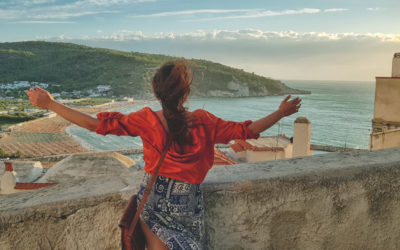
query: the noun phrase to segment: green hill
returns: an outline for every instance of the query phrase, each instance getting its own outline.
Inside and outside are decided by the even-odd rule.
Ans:
[[[111,85],[111,90],[107,91],[107,95],[120,96],[132,96],[145,95],[151,92],[151,79],[156,69],[165,62],[175,58],[169,56],[131,52],[125,52],[107,49],[94,48],[75,44],[33,41],[0,44],[0,83],[9,83],[15,81],[24,81],[50,83],[49,90],[55,92],[79,90],[86,91],[95,89],[99,85]],[[306,92],[290,88],[280,81],[260,76],[220,64],[202,60],[192,60],[196,68],[194,82],[193,95],[200,96],[210,95],[215,96],[253,96],[278,95],[292,93],[298,94]]]

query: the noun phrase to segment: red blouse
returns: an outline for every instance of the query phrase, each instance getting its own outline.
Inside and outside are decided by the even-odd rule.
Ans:
[[[212,166],[214,159],[214,144],[219,143],[225,144],[234,139],[243,139],[258,138],[260,134],[253,134],[246,128],[252,121],[239,122],[227,121],[223,120],[204,110],[198,109],[191,114],[196,118],[189,130],[193,139],[193,145],[184,147],[183,154],[176,150],[176,145],[174,142],[169,150],[159,171],[159,175],[196,184],[201,183]],[[131,136],[140,136],[143,142],[143,157],[145,164],[145,171],[151,174],[154,170],[164,146],[166,143],[166,132],[157,114],[148,107],[146,107],[138,111],[127,115],[117,112],[104,112],[97,114],[97,118],[101,120],[95,132],[104,135],[109,134]]]

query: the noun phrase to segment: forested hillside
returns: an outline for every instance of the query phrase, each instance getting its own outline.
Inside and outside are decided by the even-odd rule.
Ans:
[[[0,84],[9,83],[16,81],[40,82],[49,84],[49,90],[55,92],[78,90],[82,91],[94,89],[99,85],[108,85],[112,88],[106,94],[113,96],[134,96],[141,95],[151,92],[150,80],[156,69],[165,62],[175,58],[167,56],[134,52],[125,52],[113,50],[88,47],[69,43],[61,43],[33,41],[29,42],[0,43]],[[210,95],[217,96],[252,96],[277,95],[291,93],[305,93],[288,87],[280,81],[260,76],[220,64],[202,60],[192,60],[193,64],[196,69],[195,73],[193,94],[200,96]]]

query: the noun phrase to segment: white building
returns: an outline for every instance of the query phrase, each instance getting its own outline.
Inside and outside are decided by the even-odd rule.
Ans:
[[[35,113],[42,112],[42,110],[36,109],[24,109],[23,112],[28,113]]]
[[[135,100],[133,98],[129,97],[124,97],[123,100],[128,102],[132,102]]]
[[[394,56],[392,66],[392,77],[376,77],[375,101],[374,108],[374,117],[372,123],[373,130],[370,136],[370,150],[377,150],[400,146],[400,69],[400,53],[396,53]]]
[[[31,182],[42,175],[42,168],[40,162],[27,162],[20,161],[16,162],[4,162],[4,170],[2,174],[0,173],[0,194],[5,195],[20,192],[39,189],[40,188],[54,185],[57,183],[37,183]],[[14,170],[13,164],[17,164],[15,171]],[[33,166],[29,165],[33,164]]]
[[[111,90],[111,86],[109,85],[98,85],[97,87],[97,91],[100,92],[105,92]]]
[[[231,157],[237,161],[246,162],[250,163],[255,162],[285,159],[296,157],[302,157],[312,155],[310,143],[311,135],[311,124],[306,117],[298,117],[294,124],[294,137],[290,138],[284,135],[261,137],[257,139],[237,140],[232,144],[231,144],[228,152]]]
[[[235,140],[235,143],[230,146],[229,153],[236,161],[248,162],[250,163],[263,161],[276,160],[288,158],[291,158],[293,146],[289,138],[289,140],[281,136],[273,137],[275,136],[269,136],[267,137],[261,137],[257,139],[239,140]]]

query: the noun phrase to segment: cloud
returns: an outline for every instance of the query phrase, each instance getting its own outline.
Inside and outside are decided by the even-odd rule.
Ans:
[[[24,11],[14,10],[4,10],[0,9],[0,19],[13,19],[18,17],[23,16],[24,12],[25,13]]]
[[[209,17],[197,19],[191,21],[206,21],[226,19],[232,19],[255,18],[268,17],[289,15],[308,14],[314,14],[322,12],[322,9],[310,8],[302,8],[304,9],[293,10],[291,9],[279,11],[274,11],[262,9],[208,9],[186,10],[180,11],[162,12],[143,15],[135,15],[131,17],[143,18],[160,17],[178,16],[209,15],[219,15],[214,17]],[[340,8],[324,9],[323,12],[339,12],[348,11],[349,9]],[[236,15],[228,15],[234,13]],[[220,16],[224,14],[226,16]]]
[[[159,17],[174,16],[185,15],[206,14],[215,14],[234,13],[258,11],[261,9],[198,9],[196,10],[187,10],[181,11],[163,12],[150,14],[144,15],[136,15],[131,17]]]
[[[65,2],[54,0],[13,0],[8,3],[6,9],[0,9],[0,19],[24,19],[28,18],[39,19],[62,19],[101,14],[109,14],[118,13],[122,10],[124,6],[138,3],[153,2],[156,0],[78,0]]]
[[[340,12],[349,11],[349,9],[341,8],[332,8],[330,9],[325,9],[324,12]]]
[[[44,15],[40,14],[31,16],[32,18],[43,19],[57,19],[55,18],[62,19],[74,17],[78,17],[92,15],[105,14],[118,13],[118,11],[83,11],[79,12],[61,12],[45,14]]]
[[[13,23],[30,24],[69,24],[74,23],[76,22],[68,21],[52,21],[36,20],[28,20],[26,21],[21,21],[13,22]]]
[[[269,77],[280,79],[349,80],[368,80],[373,81],[375,76],[390,76],[391,62],[393,53],[397,52],[400,44],[400,34],[368,33],[331,33],[323,32],[267,31],[251,29],[244,30],[216,30],[212,32],[199,31],[187,33],[168,33],[146,34],[140,31],[123,30],[112,34],[101,33],[94,37],[70,38],[60,37],[47,40],[65,41],[83,44],[90,46],[157,54],[163,54],[189,58],[205,59],[225,64]]]
[[[374,8],[365,8],[369,11],[378,11],[381,9],[376,7]]]
[[[172,12],[164,12],[156,13],[145,15],[131,16],[134,17],[155,17],[178,16],[196,15],[203,14],[219,14],[215,17],[209,17],[196,19],[190,21],[207,21],[229,19],[233,19],[256,18],[267,17],[288,15],[305,14],[313,14],[321,12],[321,9],[309,8],[302,8],[304,9],[293,10],[289,9],[280,11],[274,11],[262,9],[210,9],[188,10]],[[235,15],[231,15],[219,16],[225,14],[230,14],[233,13],[240,13]]]
[[[268,40],[272,41],[283,40],[292,40],[297,42],[306,41],[328,41],[349,40],[362,41],[367,39],[371,39],[382,42],[400,42],[400,34],[376,33],[353,33],[355,32],[341,33],[313,32],[305,32],[303,33],[291,31],[265,31],[253,29],[247,29],[243,30],[216,30],[209,32],[200,31],[187,33],[159,33],[147,35],[140,31],[122,30],[118,32],[100,37],[94,38],[97,39],[114,40],[118,41],[141,40],[163,40],[167,39],[172,40],[218,40],[222,41],[227,40]]]
[[[11,6],[22,6],[27,7],[37,5],[41,5],[54,3],[57,1],[55,0],[11,0],[6,3],[6,5]]]
[[[102,6],[107,6],[119,4],[129,4],[140,3],[151,2],[155,2],[158,0],[84,0],[79,2],[83,2],[81,3],[90,5],[92,4]]]

